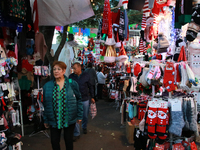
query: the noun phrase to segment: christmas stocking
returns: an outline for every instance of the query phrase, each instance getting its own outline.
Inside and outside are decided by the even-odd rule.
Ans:
[[[182,100],[176,99],[172,101],[171,102],[171,109],[172,107],[170,116],[171,118],[171,124],[169,128],[169,132],[177,136],[181,136],[182,134],[182,128],[184,127],[185,123],[183,117],[182,106],[181,101]]]
[[[146,103],[139,103],[138,115],[138,119],[141,120],[143,119],[146,111]]]
[[[166,129],[167,124],[168,126],[167,122],[168,124],[168,108],[158,108],[158,118],[157,122],[156,131],[158,135],[159,138],[163,140],[167,138]]]
[[[151,106],[150,104],[148,109],[147,116],[147,120],[146,118],[147,127],[148,135],[151,139],[155,139],[157,136],[155,132],[156,132],[157,115],[157,110],[158,110],[156,106],[155,108],[155,104],[153,108],[153,103],[151,103]]]
[[[181,68],[181,82],[180,87],[184,90],[189,90],[189,87],[186,85],[189,79],[188,76],[186,69],[186,67],[184,63],[182,63]]]
[[[164,73],[163,82],[165,87],[168,92],[173,91],[176,89],[175,80],[174,78],[175,72],[174,64],[171,62],[167,62]]]

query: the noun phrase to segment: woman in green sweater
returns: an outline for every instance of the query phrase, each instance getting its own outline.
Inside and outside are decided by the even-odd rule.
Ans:
[[[78,84],[73,80],[68,78],[64,75],[67,67],[65,63],[60,61],[55,61],[52,66],[53,70],[54,79],[46,83],[43,88],[43,96],[44,112],[43,116],[44,120],[44,124],[46,128],[50,127],[51,137],[51,142],[53,150],[60,150],[60,139],[62,128],[64,131],[64,137],[66,148],[68,150],[73,150],[73,134],[76,122],[80,123],[82,119],[83,113],[83,108],[81,98],[81,94],[79,90]]]

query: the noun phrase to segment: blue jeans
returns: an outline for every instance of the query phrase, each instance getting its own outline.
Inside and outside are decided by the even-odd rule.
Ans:
[[[89,100],[81,102],[83,103],[83,112],[82,127],[83,129],[87,129],[88,116],[89,112]],[[80,134],[80,124],[76,123],[74,131],[74,136],[79,136]]]

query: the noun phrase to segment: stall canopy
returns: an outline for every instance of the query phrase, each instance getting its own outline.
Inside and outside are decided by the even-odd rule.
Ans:
[[[88,18],[94,15],[93,9],[92,9],[91,5],[90,0],[46,0],[39,0],[37,1],[38,5],[39,22],[39,26],[63,26],[77,22]]]

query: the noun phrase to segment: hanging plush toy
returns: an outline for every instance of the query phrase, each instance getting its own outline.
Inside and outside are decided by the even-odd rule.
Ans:
[[[89,42],[88,43],[88,47],[87,45],[88,50],[92,51],[93,50],[95,45],[93,39],[94,38],[90,38]]]

